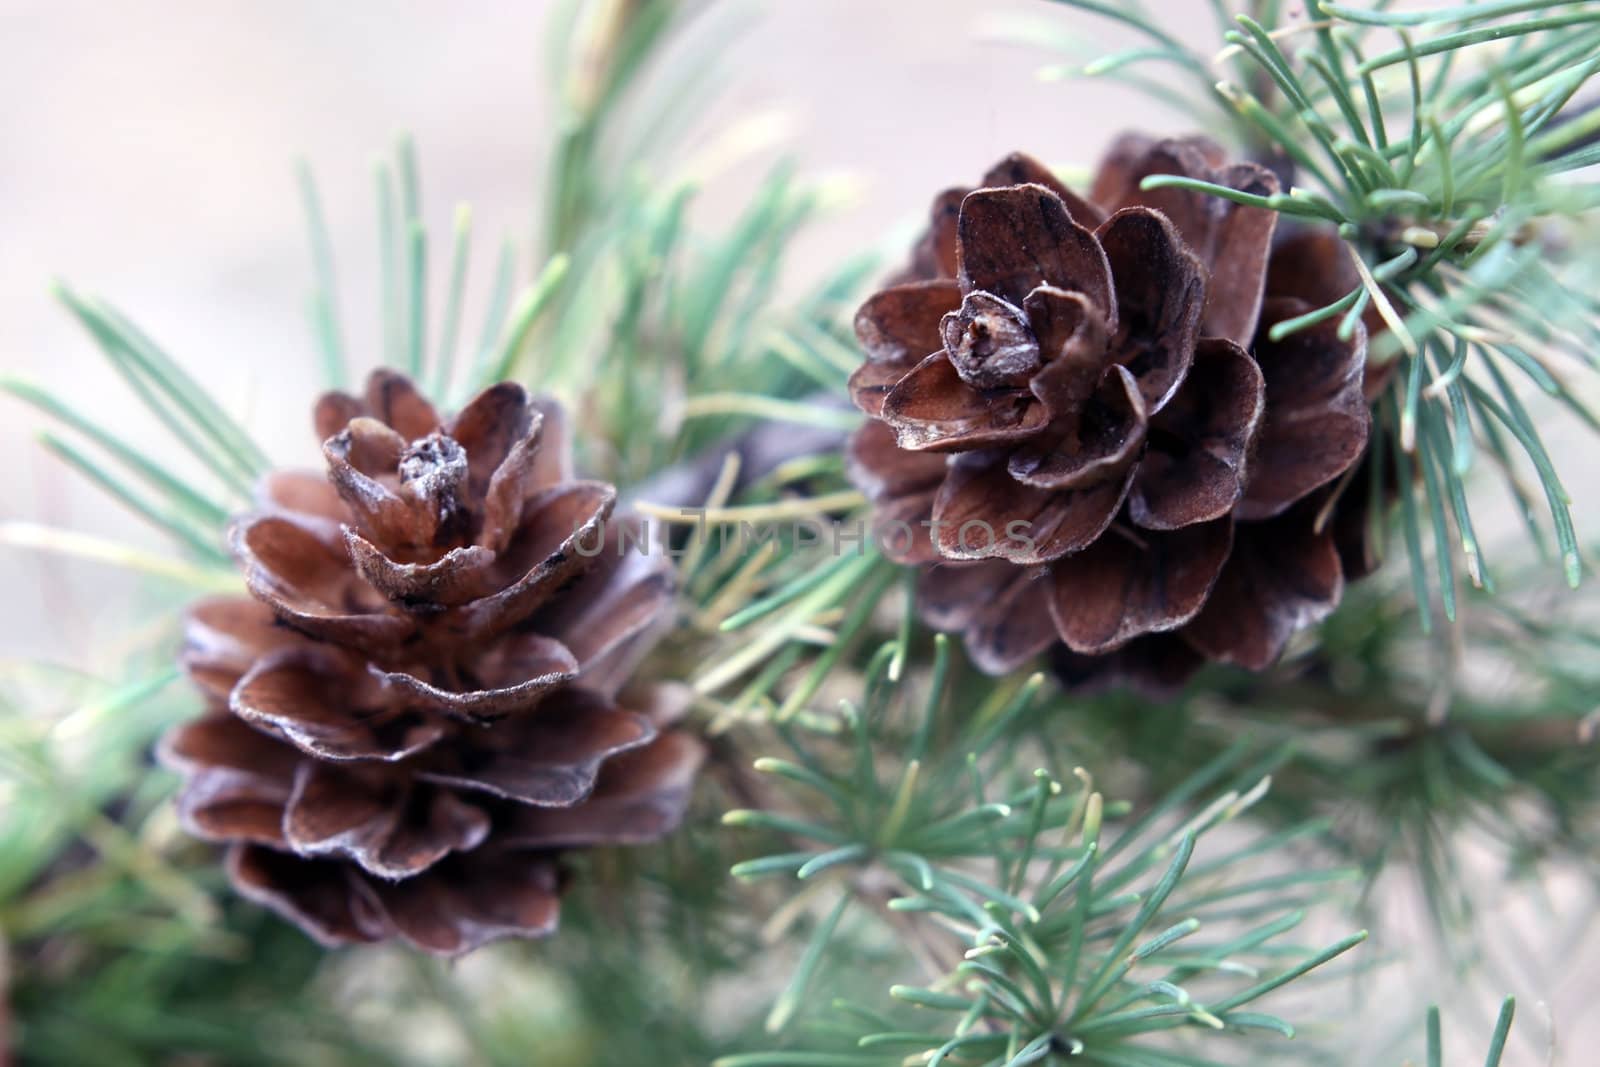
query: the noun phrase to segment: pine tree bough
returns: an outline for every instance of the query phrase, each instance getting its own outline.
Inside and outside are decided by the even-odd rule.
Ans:
[[[670,714],[629,711],[616,698],[632,666],[674,608],[671,567],[662,555],[578,552],[579,537],[621,537],[612,486],[574,479],[561,410],[510,382],[487,388],[448,421],[401,374],[375,371],[362,398],[331,392],[316,405],[315,419],[330,475],[277,470],[262,481],[257,509],[236,519],[229,536],[253,597],[204,600],[187,615],[183,665],[208,700],[208,714],[169,733],[161,753],[185,778],[178,809],[188,831],[229,845],[228,873],[238,891],[283,913],[324,943],[369,942],[396,936],[428,952],[453,956],[502,936],[541,936],[556,928],[562,849],[652,841],[678,824],[703,752],[698,742],[672,727]]]
[[[1329,614],[1342,596],[1347,561],[1363,560],[1361,494],[1337,501],[1367,443],[1370,415],[1363,391],[1367,335],[1360,329],[1344,340],[1329,322],[1273,340],[1272,325],[1304,314],[1341,279],[1308,276],[1326,268],[1300,238],[1274,244],[1276,213],[1183,188],[1140,189],[1150,174],[1175,174],[1265,197],[1278,192],[1275,174],[1253,163],[1232,164],[1204,137],[1160,141],[1125,134],[1102,162],[1088,196],[1078,196],[1029,156],[1012,155],[991,170],[977,189],[941,193],[909,267],[861,308],[855,325],[868,359],[850,380],[853,399],[872,419],[849,444],[851,474],[886,518],[916,531],[899,558],[923,569],[918,600],[926,623],[962,635],[977,665],[999,675],[1051,649],[1063,678],[1077,684],[1122,678],[1160,687],[1175,684],[1208,659],[1262,670],[1276,660],[1293,632]]]

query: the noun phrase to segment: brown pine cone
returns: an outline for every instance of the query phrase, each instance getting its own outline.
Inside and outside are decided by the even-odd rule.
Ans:
[[[1086,682],[1114,674],[1160,685],[1179,681],[1206,659],[1262,669],[1277,658],[1292,632],[1326,615],[1341,596],[1344,576],[1327,517],[1328,495],[1365,448],[1370,416],[1361,392],[1366,336],[1340,341],[1331,322],[1271,342],[1266,327],[1311,309],[1303,299],[1264,296],[1276,214],[1194,191],[1138,189],[1148,174],[1176,173],[1266,196],[1278,190],[1274,174],[1254,164],[1226,164],[1218,147],[1202,139],[1160,141],[1125,135],[1102,163],[1088,198],[1078,197],[1035,160],[1014,154],[989,172],[980,188],[942,193],[908,271],[862,306],[855,325],[868,360],[851,379],[852,398],[873,419],[852,438],[851,475],[875,503],[880,541],[902,561],[923,566],[918,607],[930,626],[962,634],[976,664],[1000,674],[1053,647],[1068,679]],[[1292,279],[1293,265],[1273,264],[1274,274]]]
[[[454,956],[498,937],[547,935],[556,925],[562,848],[647,841],[670,831],[680,819],[702,752],[696,741],[613,701],[626,674],[672,609],[673,575],[663,556],[620,551],[612,486],[573,479],[561,411],[509,382],[490,387],[445,422],[403,375],[375,371],[363,399],[335,392],[320,399],[314,417],[330,473],[274,472],[263,481],[258,509],[235,520],[230,537],[253,597],[202,601],[187,616],[183,665],[208,700],[209,712],[165,737],[161,754],[185,779],[177,804],[183,824],[195,836],[229,844],[227,872],[239,892],[282,913],[323,943],[372,942],[396,936],[429,952]]]

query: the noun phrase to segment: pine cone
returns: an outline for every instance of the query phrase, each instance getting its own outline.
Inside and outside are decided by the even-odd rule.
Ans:
[[[229,534],[253,598],[221,598],[198,603],[187,616],[183,665],[208,700],[208,713],[165,737],[161,754],[186,778],[177,804],[184,827],[200,838],[229,843],[228,873],[239,892],[281,912],[323,943],[372,942],[396,936],[432,953],[455,955],[502,936],[543,936],[556,927],[560,849],[653,840],[679,822],[701,754],[699,743],[613,701],[622,681],[672,607],[672,574],[663,556],[620,551],[612,486],[573,479],[561,411],[509,382],[485,390],[448,422],[398,373],[377,371],[363,400],[335,392],[320,399],[314,416],[330,475],[276,471],[261,485],[258,511],[237,518]]]
[[[1292,632],[1328,613],[1341,596],[1344,575],[1324,511],[1343,474],[1364,452],[1370,416],[1361,392],[1366,335],[1342,342],[1331,322],[1272,342],[1266,328],[1314,306],[1292,296],[1264,298],[1276,214],[1194,191],[1138,189],[1148,174],[1175,173],[1265,196],[1278,191],[1275,175],[1256,164],[1226,164],[1218,147],[1202,139],[1160,141],[1125,135],[1102,163],[1088,198],[1077,196],[1034,159],[1014,154],[989,172],[980,188],[942,193],[909,268],[861,307],[855,327],[868,359],[850,381],[854,400],[872,419],[850,442],[851,475],[875,503],[880,542],[900,560],[924,567],[917,603],[930,626],[962,634],[976,664],[1001,674],[1054,647],[1061,672],[1083,683],[1115,675],[1170,685],[1208,659],[1261,669],[1277,659]],[[1273,263],[1274,274],[1292,280],[1293,265]]]

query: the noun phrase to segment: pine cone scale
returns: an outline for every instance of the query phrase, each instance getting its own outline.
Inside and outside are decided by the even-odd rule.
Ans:
[[[298,766],[292,791],[281,818],[284,842],[296,855],[344,857],[375,877],[397,880],[418,875],[449,854],[476,848],[487,837],[492,823],[486,813],[457,799],[447,791],[415,786],[403,779],[347,766],[335,766],[308,760]]]
[[[1132,374],[1125,367],[1115,366],[1102,375],[1094,391],[1081,398],[1072,417],[1058,419],[1048,430],[1011,452],[1006,471],[1016,482],[1039,489],[1054,490],[1086,489],[1125,478],[1145,446],[1148,424],[1144,399]]]
[[[942,192],[936,196],[930,212],[929,227],[914,249],[911,265],[890,282],[915,281],[933,278],[954,279],[957,273],[957,225],[960,206],[964,198],[971,190],[967,188],[952,188]]]
[[[666,733],[654,744],[624,753],[604,765],[586,804],[569,807],[520,807],[498,838],[504,847],[547,849],[645,843],[669,830],[704,758],[703,748],[679,733]]]
[[[1359,324],[1350,340],[1340,339],[1336,323],[1328,322],[1304,329],[1277,343],[1266,337],[1257,345],[1256,354],[1266,385],[1267,413],[1260,436],[1254,473],[1238,514],[1243,519],[1265,519],[1276,515],[1350,468],[1364,451],[1372,418],[1361,388],[1366,364],[1366,333]],[[1313,309],[1300,302],[1273,299],[1267,302],[1268,313],[1278,322]]]
[[[1008,673],[1019,668],[1061,639],[1050,610],[1050,584],[1046,574],[1025,572],[1010,576],[1008,583],[976,612],[968,624],[969,650],[980,669],[997,674]]]
[[[1213,197],[1210,204],[1215,221],[1208,261],[1210,280],[1202,329],[1205,336],[1224,338],[1242,346],[1250,343],[1261,316],[1264,289],[1278,217],[1277,212],[1264,208],[1252,207]],[[1256,164],[1247,163],[1232,166],[1218,174],[1218,184],[1255,196],[1268,197],[1279,193],[1279,182],[1272,172]]]
[[[1118,140],[1102,164],[1091,194],[1099,203],[1147,207],[1168,218],[1200,261],[1209,283],[1201,333],[1248,346],[1254,337],[1278,214],[1268,209],[1246,206],[1198,191],[1177,188],[1139,189],[1144,177],[1174,173],[1260,196],[1279,193],[1279,181],[1269,169],[1253,163],[1225,164],[1225,156],[1215,144],[1203,138],[1184,138],[1158,142],[1135,134]]]
[[[1337,545],[1330,529],[1316,530],[1313,508],[1302,504],[1283,516],[1264,522],[1238,524],[1239,540],[1202,612],[1184,635],[1196,649],[1209,658],[1259,671],[1271,665],[1294,633],[1326,617],[1341,599],[1345,578]]]
[[[952,463],[934,500],[932,518],[934,543],[942,557],[959,561],[998,558],[1024,566],[1048,562],[1084,548],[1102,534],[1114,518],[1132,478],[1127,476],[1087,488],[1056,491],[1021,484],[1005,474],[1007,458],[990,453],[960,457]]]
[[[605,760],[649,743],[656,736],[656,728],[641,715],[612,708],[607,702],[576,697],[572,702],[556,698],[557,707],[542,708],[538,714],[502,723],[482,738],[470,734],[461,742],[428,754],[415,773],[424,780],[533,806],[566,807],[584,800],[594,787],[598,771]]]
[[[497,645],[495,656],[477,667],[476,678],[482,688],[460,691],[445,688],[403,671],[386,671],[374,664],[367,665],[368,671],[391,691],[390,698],[472,723],[485,724],[535,708],[545,695],[578,678],[582,667],[570,649],[556,639],[537,634],[516,634]]]
[[[1137,379],[1148,412],[1154,414],[1167,404],[1187,375],[1196,343],[1205,299],[1206,280],[1199,259],[1186,249],[1176,230],[1164,216],[1147,208],[1125,208],[1112,215],[1095,234],[1110,264],[1116,287],[1116,314],[1110,351]]]
[[[1223,518],[1170,531],[1114,531],[1083,550],[1059,561],[1050,569],[1054,588],[1049,607],[1062,642],[1073,652],[1092,656],[1114,651],[1139,635],[1172,631],[1192,620],[1203,608],[1232,547],[1232,523]]]
[[[330,543],[305,523],[275,513],[243,517],[230,528],[230,547],[245,569],[245,584],[251,595],[271,607],[279,620],[310,638],[376,653],[404,642],[416,633],[405,619],[384,612],[385,598],[345,567],[346,554],[337,542]]]
[[[544,413],[531,405],[522,389],[513,383],[503,382],[482,391],[449,422],[447,434],[465,450],[468,468],[468,493],[474,499],[488,499],[493,478],[505,468],[508,461],[518,450],[529,456],[536,455],[544,430]],[[512,465],[508,470],[514,474],[525,474],[529,464],[525,461]],[[552,477],[541,484],[552,484],[558,480]]]
[[[1248,486],[1247,462],[1260,427],[1266,398],[1262,372],[1252,356],[1223,338],[1206,338],[1197,345],[1187,387],[1151,421],[1149,446],[1141,460],[1129,500],[1129,517],[1135,525],[1148,530],[1173,530],[1222,518],[1233,512]]]
[[[1094,392],[1105,368],[1103,353],[1111,330],[1104,311],[1094,305],[1085,294],[1043,285],[1029,294],[1022,305],[1038,343],[1044,365],[1028,384],[1029,391],[1044,405],[1050,419],[1067,418]]]
[[[186,832],[200,839],[222,843],[243,841],[281,847],[286,843],[282,828],[283,812],[287,797],[281,783],[242,773],[209,774],[181,797],[178,808],[179,820]]]
[[[1112,301],[1112,268],[1096,234],[1073,220],[1061,198],[1043,185],[1019,185],[970,193],[961,204],[957,234],[959,253],[958,279],[964,294],[984,293],[1020,307],[1032,291],[1043,286],[1084,293],[1114,324],[1116,308]]]
[[[537,937],[553,933],[558,922],[560,881],[554,864],[536,854],[511,854],[481,855],[481,851],[442,862],[437,877],[377,883],[371,887],[385,917],[399,935],[422,949],[444,956],[458,956],[504,936]]]
[[[231,884],[242,896],[272,910],[292,922],[325,947],[332,948],[382,939],[385,924],[372,888],[352,875],[346,865],[331,860],[300,860],[277,849],[257,844],[234,844],[228,851],[225,866]]]
[[[396,563],[373,543],[352,529],[346,528],[344,536],[348,557],[360,579],[390,602],[402,606],[436,609],[460,605],[487,595],[496,588],[492,571],[496,558],[494,551],[475,545],[452,548],[437,560],[423,563]]]
[[[873,295],[858,311],[854,321],[857,336],[871,361],[904,366],[915,363],[943,347],[943,321],[945,315],[958,311],[962,304],[962,293],[958,284],[951,279],[933,279],[894,286]]]
[[[910,370],[883,396],[882,418],[895,430],[900,447],[915,451],[964,451],[1025,441],[1045,426],[1045,411],[1026,390],[1004,387],[976,388],[963,379],[949,354],[939,350]]]
[[[420,709],[396,706],[386,700],[380,684],[366,672],[361,661],[341,652],[310,644],[277,649],[262,656],[233,688],[228,707],[239,718],[285,740],[309,755],[324,759],[393,762],[410,758],[445,736],[445,727]]]
[[[1028,155],[1021,153],[1012,153],[986,172],[981,185],[986,188],[1031,184],[1047,188],[1061,200],[1073,221],[1093,229],[1105,220],[1105,213],[1093,203],[1079,196],[1057,178],[1053,172]]]

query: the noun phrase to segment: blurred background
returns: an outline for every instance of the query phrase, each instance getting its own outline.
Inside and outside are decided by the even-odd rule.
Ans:
[[[372,164],[403,130],[414,136],[421,164],[424,214],[434,233],[446,234],[457,203],[471,203],[476,238],[467,289],[467,323],[483,304],[499,237],[515,240],[523,281],[534,271],[550,128],[562,114],[546,64],[552,3],[279,0],[276,4],[174,0],[127,5],[41,0],[0,0],[0,371],[44,383],[160,457],[182,459],[48,290],[56,277],[109,298],[134,318],[221,400],[280,463],[313,463],[316,449],[306,412],[322,377],[305,308],[313,274],[293,165],[302,156],[315,171],[334,244],[346,341],[360,367],[378,361],[377,221]],[[1023,147],[1062,167],[1090,167],[1118,129],[1174,124],[1147,98],[1113,82],[1041,80],[1040,68],[1120,45],[1116,33],[1036,0],[726,0],[702,15],[673,47],[696,63],[719,55],[706,109],[661,151],[661,173],[702,179],[692,212],[696,228],[723,229],[780,158],[825,190],[830,209],[795,242],[785,283],[801,289],[863,250],[903,247],[936,190],[976,177],[1002,154]],[[92,561],[0,547],[0,578],[9,609],[0,615],[0,658],[87,670],[116,654],[108,644],[138,636],[140,576]],[[0,396],[0,518],[86,531],[167,555],[167,542],[40,448],[34,439],[46,420],[14,399]],[[1499,918],[1507,944],[1491,949],[1500,971],[1534,1002],[1549,999],[1573,1039],[1596,976],[1571,972],[1545,914],[1582,909],[1574,886],[1555,882],[1544,905],[1521,903]],[[1168,3],[1171,33],[1208,41],[1214,28],[1205,2]],[[1580,528],[1596,514],[1592,501],[1579,500]],[[1544,1031],[1536,1008],[1528,1028],[1536,1043]],[[1406,1010],[1427,994],[1409,989]]]
[[[305,413],[321,372],[305,310],[312,269],[293,164],[303,156],[315,170],[335,248],[347,341],[356,360],[376,360],[378,281],[373,163],[403,130],[416,138],[425,216],[434,233],[447,233],[456,203],[472,204],[475,247],[467,284],[467,323],[487,292],[500,236],[516,239],[524,280],[532,268],[550,127],[559,114],[546,61],[552,3],[287,2],[270,4],[176,0],[140,5],[2,0],[0,25],[0,369],[68,390],[80,406],[164,457],[175,454],[157,424],[135,413],[131,396],[47,289],[56,277],[119,305],[218,396],[279,462],[316,459]],[[1035,71],[1064,57],[1058,48],[1015,44],[1017,23],[1031,19],[1092,55],[1117,37],[1073,34],[1085,21],[1031,0],[989,3],[735,0],[710,6],[673,47],[693,64],[719,57],[700,119],[662,150],[666,169],[703,178],[694,224],[722,229],[778,158],[792,157],[802,177],[824,182],[833,206],[793,247],[788,282],[800,286],[918,223],[933,192],[977,176],[1002,154],[1025,145],[1057,164],[1091,166],[1114,131],[1160,118],[1148,100],[1111,82],[1040,82]],[[107,566],[0,551],[0,577],[14,607],[0,618],[3,654],[87,663],[96,640],[125,631],[127,595],[138,580]],[[8,397],[0,399],[0,516],[110,534],[156,551],[163,541],[35,444],[41,416]],[[1174,4],[1174,31],[1213,34],[1204,3]]]

